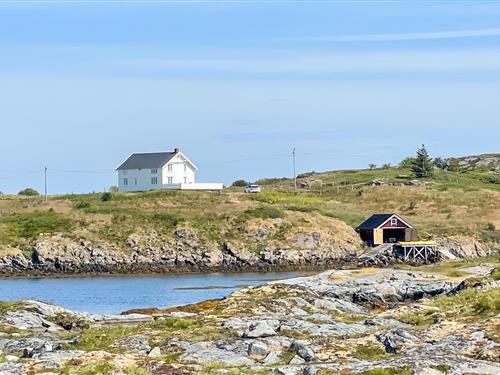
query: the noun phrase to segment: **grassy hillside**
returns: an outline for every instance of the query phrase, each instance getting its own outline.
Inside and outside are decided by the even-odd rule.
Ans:
[[[373,212],[399,212],[418,228],[420,237],[460,235],[473,236],[483,241],[500,243],[500,183],[498,175],[486,171],[476,170],[459,173],[438,170],[434,179],[421,181],[428,184],[419,186],[403,185],[411,180],[410,171],[402,168],[344,171],[306,174],[298,180],[299,186],[306,182],[310,189],[299,188],[297,194],[292,191],[292,181],[288,179],[274,179],[262,180],[263,192],[256,195],[244,194],[241,188],[229,188],[224,193],[161,191],[138,193],[113,193],[110,200],[104,201],[101,194],[52,196],[46,204],[40,197],[0,196],[0,245],[21,243],[42,233],[61,232],[77,239],[103,240],[121,245],[131,233],[146,233],[151,230],[169,236],[177,226],[187,226],[196,231],[203,240],[220,242],[237,237],[240,224],[259,219],[284,218],[286,223],[278,235],[286,237],[287,231],[294,227],[307,226],[312,227],[334,225],[327,218],[339,219],[354,227]],[[372,180],[384,180],[381,186],[371,186]]]

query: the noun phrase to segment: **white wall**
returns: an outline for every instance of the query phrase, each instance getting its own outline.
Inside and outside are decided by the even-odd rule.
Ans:
[[[157,173],[152,173],[152,169],[133,169],[129,170],[118,170],[118,185],[119,191],[127,192],[136,191],[145,191],[154,189],[158,189],[162,187],[161,174],[161,169],[157,169]],[[157,184],[152,184],[151,178],[156,176],[157,180]],[[129,184],[125,185],[125,180],[126,178]]]
[[[195,183],[195,170],[187,160],[180,154],[171,159],[163,168],[162,173],[162,184],[165,185],[171,184],[190,183]],[[169,177],[173,178],[170,183]]]
[[[172,178],[171,184],[191,184],[195,183],[195,170],[182,154],[177,155],[162,168],[157,170],[157,173],[152,173],[152,169],[142,169],[120,170],[118,172],[118,185],[119,191],[125,192],[144,191],[163,188],[169,184],[169,177]],[[157,184],[152,184],[151,177],[157,177]],[[127,179],[128,184],[125,186],[125,179]],[[169,170],[169,165],[171,165],[171,170]]]

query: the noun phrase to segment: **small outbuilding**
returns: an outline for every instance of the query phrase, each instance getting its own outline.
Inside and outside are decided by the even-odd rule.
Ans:
[[[416,229],[410,224],[398,215],[394,213],[387,213],[383,214],[374,214],[357,227],[356,230],[359,234],[362,240],[369,246],[375,246],[387,243],[391,243],[415,241],[417,238]]]

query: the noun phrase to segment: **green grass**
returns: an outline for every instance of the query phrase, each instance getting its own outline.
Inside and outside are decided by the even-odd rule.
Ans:
[[[256,195],[254,199],[259,202],[273,204],[280,204],[296,206],[303,206],[320,205],[322,202],[322,198],[311,195],[298,194],[288,193],[276,191],[269,191],[267,192],[262,192]]]
[[[6,313],[10,311],[14,311],[22,307],[22,304],[19,302],[12,302],[0,301],[0,316],[2,316],[6,314]]]
[[[372,345],[362,345],[357,347],[350,353],[353,357],[364,360],[373,360],[383,358],[388,356],[384,349],[378,346]]]
[[[67,233],[72,230],[73,224],[71,220],[63,215],[51,210],[45,211],[38,210],[31,212],[17,213],[0,217],[0,227],[4,227],[0,232],[0,243],[14,243],[26,238],[35,238],[41,233],[49,233],[60,232]]]
[[[228,330],[224,330],[204,324],[200,321],[191,319],[175,318],[164,319],[133,326],[121,325],[109,327],[95,327],[84,330],[80,335],[78,343],[70,345],[67,348],[90,351],[99,350],[117,351],[120,352],[121,348],[111,348],[112,344],[119,338],[143,332],[150,332],[151,340],[152,345],[161,345],[168,342],[171,338],[183,339],[191,341],[198,341],[210,339],[224,338],[232,335],[232,331]]]
[[[164,212],[160,213],[156,213],[152,215],[151,220],[156,223],[160,225],[165,226],[169,228],[173,228],[177,226],[181,222],[185,221],[185,217],[181,215],[174,213],[167,212]]]
[[[400,320],[405,323],[411,324],[416,326],[423,327],[427,326],[433,323],[436,312],[435,310],[425,310],[427,311],[416,313],[408,313],[401,317]]]
[[[453,277],[472,276],[469,274],[459,269],[489,263],[500,264],[500,253],[495,253],[490,255],[481,257],[472,258],[466,258],[459,260],[455,260],[445,261],[428,265],[415,267],[413,266],[402,264],[395,265],[394,268],[431,273]]]
[[[450,369],[450,366],[445,364],[441,364],[443,365],[439,365],[433,366],[433,368],[446,374],[449,373]]]
[[[407,367],[395,369],[389,368],[382,368],[370,370],[361,373],[361,375],[412,375],[413,373],[412,369],[408,367]]]
[[[206,240],[217,243],[220,245],[229,238],[229,234],[227,231],[224,235],[224,230],[223,230],[225,223],[228,219],[225,215],[211,214],[205,214],[207,215],[192,216],[187,220],[196,231],[200,237]]]
[[[362,216],[357,214],[347,213],[333,212],[329,211],[331,212],[321,212],[324,216],[330,217],[343,221],[349,225],[353,227],[357,227],[360,223],[364,221],[365,218]]]
[[[143,369],[136,366],[132,366],[125,368],[124,371],[123,371],[125,375],[150,375],[150,373]]]
[[[197,370],[191,373],[194,375],[214,375],[218,374],[231,375],[269,375],[276,374],[276,372],[269,370],[258,369],[254,369],[242,367],[232,367],[234,368],[222,367],[217,364],[205,365],[203,369]]]
[[[292,179],[266,179],[266,191],[255,195],[243,194],[238,190],[229,189],[223,194],[161,190],[131,193],[111,193],[111,200],[102,201],[102,193],[50,197],[46,204],[41,198],[30,198],[15,196],[4,196],[0,198],[0,245],[27,245],[26,239],[35,237],[44,232],[62,232],[74,237],[92,241],[105,241],[125,251],[129,250],[124,241],[132,234],[159,233],[158,242],[175,240],[174,228],[185,226],[193,230],[201,242],[221,245],[226,241],[241,240],[241,232],[235,226],[244,227],[246,220],[254,218],[284,218],[284,225],[279,236],[273,240],[286,241],[290,239],[289,233],[296,229],[297,220],[309,220],[307,215],[321,215],[341,220],[353,227],[375,212],[399,212],[416,227],[420,237],[461,235],[474,237],[490,247],[500,243],[500,203],[498,196],[500,186],[490,172],[476,171],[454,173],[438,170],[434,179],[426,179],[433,185],[420,187],[399,185],[409,179],[410,171],[404,168],[338,171],[313,174],[298,180],[311,182],[311,190],[299,189],[296,193],[292,191]],[[381,179],[399,186],[369,186],[369,181]]]
[[[402,368],[377,368],[358,373],[354,373],[356,374],[361,375],[413,375],[413,370],[407,366]],[[321,370],[317,372],[317,375],[341,375],[354,374],[349,370],[339,372],[330,370]]]
[[[491,278],[496,281],[500,280],[500,267],[498,267],[494,269],[491,275]]]
[[[402,321],[416,325],[425,326],[433,323],[435,314],[439,314],[442,318],[444,316],[448,319],[456,320],[475,321],[481,321],[487,318],[493,317],[500,313],[500,289],[498,288],[487,290],[478,290],[474,288],[469,288],[461,291],[455,295],[441,296],[430,300],[429,305],[439,310],[430,310],[420,313],[407,314],[401,318]]]
[[[108,363],[100,363],[94,365],[86,366],[79,370],[78,375],[109,375],[113,373],[114,371],[114,366]]]
[[[108,349],[115,340],[122,337],[134,334],[139,332],[141,326],[134,326],[118,325],[120,326],[91,328],[82,332],[79,339],[78,344],[68,346],[71,348],[89,351]]]
[[[244,218],[249,219],[255,218],[270,219],[282,218],[285,216],[283,211],[279,209],[272,207],[256,207],[258,208],[249,209],[245,211],[244,210],[243,216]]]

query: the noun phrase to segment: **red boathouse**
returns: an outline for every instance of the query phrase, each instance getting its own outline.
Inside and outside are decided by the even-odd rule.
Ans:
[[[375,246],[387,243],[394,243],[402,241],[415,241],[417,238],[416,229],[410,224],[398,215],[394,213],[390,213],[386,214],[374,214],[357,227],[356,230],[364,242],[369,246]]]

